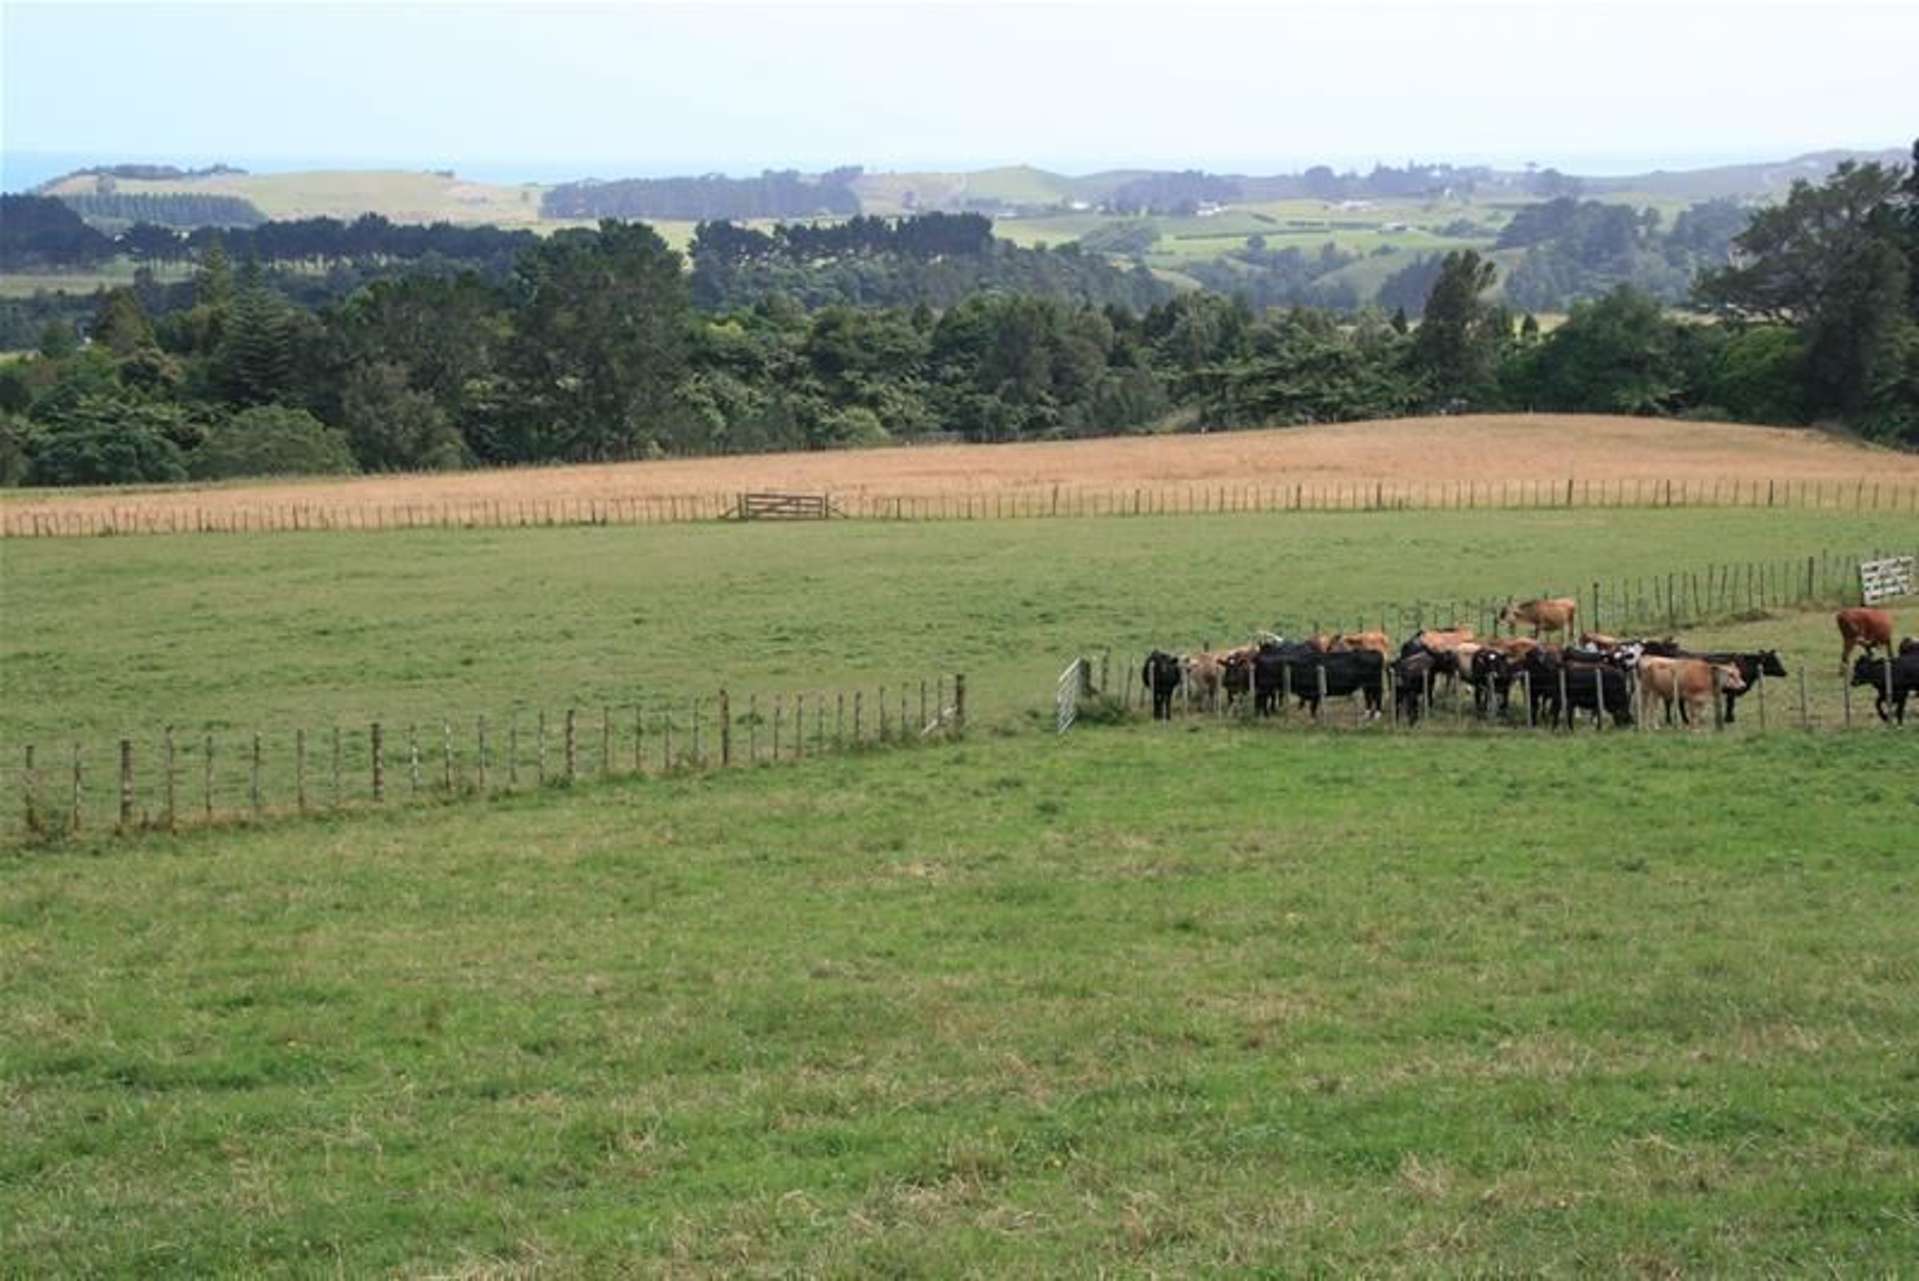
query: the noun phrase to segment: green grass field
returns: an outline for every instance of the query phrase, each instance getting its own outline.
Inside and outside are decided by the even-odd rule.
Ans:
[[[1909,1051],[1919,1007],[1912,914],[1913,731],[1793,732],[1789,681],[1762,735],[1749,699],[1737,734],[1306,733],[1287,725],[1089,723],[1061,741],[1042,731],[1053,677],[1072,652],[1143,649],[1373,619],[1382,603],[1566,589],[1730,561],[1919,543],[1911,516],[1700,509],[564,529],[0,542],[0,742],[9,793],[0,848],[1,1271],[8,1275],[1041,1275],[1061,1273],[1898,1273],[1919,1251],[1919,1093]],[[280,769],[291,727],[558,708],[669,694],[869,688],[939,671],[969,674],[973,731],[961,742],[743,768],[161,835],[106,836],[110,740],[172,724],[221,736],[223,803],[244,804],[240,744],[258,727]],[[79,738],[94,769],[87,830],[53,845],[16,845],[19,746]],[[1836,640],[1826,613],[1772,612],[1689,631],[1699,643],[1779,644],[1830,728],[1837,718]],[[269,804],[288,804],[286,775],[269,772]]]
[[[247,803],[251,735],[261,733],[268,806],[292,801],[296,729],[320,743],[341,726],[348,758],[365,758],[370,722],[384,723],[396,762],[404,726],[422,725],[429,765],[443,719],[469,753],[482,715],[494,726],[493,752],[510,725],[578,708],[597,753],[603,715],[613,719],[616,756],[629,757],[636,708],[656,736],[670,713],[684,748],[696,695],[710,736],[715,695],[725,685],[742,717],[751,698],[834,695],[863,689],[869,710],[883,685],[894,709],[903,683],[917,714],[917,682],[964,672],[975,726],[1018,729],[1041,722],[1055,677],[1072,655],[1112,650],[1122,666],[1153,645],[1184,649],[1241,642],[1259,629],[1409,628],[1420,601],[1430,617],[1473,617],[1481,600],[1562,592],[1646,595],[1644,579],[1733,559],[1802,562],[1807,553],[1919,546],[1919,524],[1908,515],[1706,510],[1230,516],[798,526],[695,526],[4,541],[0,554],[0,760],[13,773],[30,743],[48,771],[83,747],[88,822],[111,821],[115,741],[136,739],[141,805],[153,809],[163,729],[172,725],[188,754],[215,736],[215,792],[231,807]],[[1828,613],[1783,613],[1687,631],[1699,643],[1776,647],[1809,672],[1813,712],[1827,725],[1842,718],[1836,637]],[[3,807],[9,832],[22,801],[13,787]],[[204,761],[188,755],[180,767],[192,779]]]
[[[1919,1082],[1910,1052],[1919,1005],[1909,848],[1914,776],[1888,759],[1885,737],[1456,739],[1313,737],[1142,726],[1000,740],[366,818],[105,845],[0,860],[0,1085],[9,1133],[0,1153],[0,1254],[10,1275],[1006,1275],[1198,1273],[1899,1274],[1919,1255]]]

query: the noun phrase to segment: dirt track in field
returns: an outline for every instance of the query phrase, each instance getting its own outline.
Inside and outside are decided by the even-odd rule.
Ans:
[[[1866,447],[1808,430],[1596,416],[1543,414],[1442,417],[1243,432],[993,445],[954,445],[419,475],[396,475],[123,491],[17,491],[6,501],[15,510],[71,511],[193,507],[209,511],[292,504],[339,508],[387,504],[594,500],[771,490],[903,496],[1187,484],[1335,485],[1340,483],[1565,480],[1852,482],[1919,483],[1919,456]]]

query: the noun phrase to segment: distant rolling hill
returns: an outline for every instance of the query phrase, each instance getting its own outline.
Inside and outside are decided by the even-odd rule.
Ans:
[[[186,193],[230,196],[247,201],[270,219],[327,216],[347,219],[372,211],[399,222],[491,223],[508,226],[553,224],[541,215],[541,201],[551,184],[501,184],[466,180],[451,171],[316,170],[273,173],[218,172],[151,179],[72,174],[44,184],[36,190],[47,195],[92,195],[108,189],[125,195]],[[1023,164],[972,171],[863,172],[851,182],[865,213],[888,215],[931,209],[1090,211],[1119,188],[1166,171],[1114,170],[1078,176],[1059,174]],[[1907,158],[1898,151],[1827,150],[1772,162],[1580,179],[1586,195],[1682,203],[1722,197],[1765,199],[1781,195],[1796,177],[1819,181],[1843,159],[1901,162]],[[1294,179],[1286,176],[1219,175],[1246,188],[1243,201],[1273,203]],[[1492,171],[1488,184],[1510,198],[1525,199],[1526,175],[1513,171]]]

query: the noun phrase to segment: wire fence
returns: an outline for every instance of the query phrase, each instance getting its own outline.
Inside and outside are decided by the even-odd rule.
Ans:
[[[1719,508],[1919,513],[1919,484],[1866,476],[1848,480],[1724,478],[1540,479],[1452,481],[1258,482],[1093,487],[1056,485],[973,492],[890,494],[866,491],[809,495],[834,519],[901,522],[1335,512]],[[476,498],[410,502],[219,500],[217,493],[142,494],[118,501],[73,497],[0,502],[0,538],[23,538],[169,534],[243,534],[287,532],[668,525],[737,519],[751,507],[739,491],[597,497]]]
[[[855,689],[732,698],[729,694],[546,710],[524,706],[502,715],[471,714],[439,720],[193,732],[171,727],[106,743],[26,744],[17,757],[18,832],[28,841],[95,832],[130,833],[353,811],[406,803],[492,796],[603,779],[734,768],[915,743],[962,734],[966,724],[967,678],[943,675]]]

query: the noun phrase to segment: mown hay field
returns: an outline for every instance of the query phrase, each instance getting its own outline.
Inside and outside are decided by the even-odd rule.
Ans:
[[[0,494],[0,502],[49,512],[162,509],[184,505],[210,512],[284,504],[321,507],[586,501],[767,490],[915,496],[1049,492],[1055,487],[1104,491],[1191,486],[1361,486],[1375,482],[1449,484],[1518,482],[1645,483],[1648,502],[1657,483],[1824,485],[1830,501],[1853,504],[1856,484],[1919,485],[1919,456],[1874,448],[1809,430],[1599,416],[1542,414],[1441,417],[1257,431],[986,445],[944,445],[857,451],[814,452],[421,475],[326,478],[148,490],[18,491]]]

